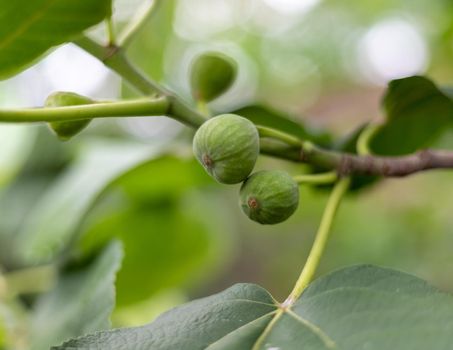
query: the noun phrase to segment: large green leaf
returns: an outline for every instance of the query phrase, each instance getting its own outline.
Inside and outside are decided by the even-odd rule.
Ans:
[[[56,348],[62,350],[79,350],[83,349],[102,350],[106,349],[123,350],[168,350],[172,349],[189,350],[205,349],[214,350],[248,350],[252,349],[313,350],[341,349],[346,350],[378,350],[387,349],[410,350],[449,350],[453,341],[453,297],[429,286],[422,280],[404,273],[372,266],[358,266],[337,271],[312,283],[291,309],[282,309],[265,290],[258,286],[249,284],[239,284],[221,293],[183,305],[162,315],[149,325],[142,327],[107,331],[72,340]]]
[[[113,242],[106,247],[98,257],[90,264],[81,269],[64,273],[53,290],[38,299],[31,321],[31,349],[36,350],[48,349],[52,345],[73,337],[79,336],[87,333],[110,328],[109,318],[115,304],[115,277],[120,266],[123,253],[120,242]]]
[[[438,88],[435,84],[425,77],[416,76],[392,81],[389,86],[383,100],[385,111],[387,115],[387,121],[371,140],[371,149],[378,154],[395,155],[410,153],[422,148],[430,146],[445,130],[453,125],[453,101]]]
[[[0,78],[7,78],[17,73],[25,68],[50,48],[70,40],[86,29],[96,24],[105,18],[111,12],[111,0],[13,0],[0,0]]]

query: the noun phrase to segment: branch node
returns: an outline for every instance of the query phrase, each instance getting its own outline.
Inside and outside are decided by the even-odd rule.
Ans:
[[[105,53],[101,60],[104,63],[108,62],[111,58],[118,54],[121,50],[121,47],[118,46],[112,43],[111,43],[106,46],[105,47]]]
[[[418,153],[418,157],[421,163],[420,167],[423,169],[426,169],[430,164],[433,157],[432,151],[428,149],[423,149]]]
[[[339,175],[342,177],[348,176],[351,174],[353,163],[353,157],[347,154],[345,154],[340,157],[340,159],[337,170]]]

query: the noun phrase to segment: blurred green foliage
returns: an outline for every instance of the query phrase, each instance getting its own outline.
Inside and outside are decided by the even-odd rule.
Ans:
[[[117,281],[117,302],[119,307],[143,301],[159,291],[193,283],[193,280],[201,280],[199,276],[212,272],[212,267],[222,261],[223,249],[227,247],[230,233],[225,223],[227,218],[221,216],[222,206],[216,203],[208,203],[202,193],[209,190],[205,185],[213,185],[210,179],[194,159],[186,160],[174,157],[161,157],[139,166],[120,177],[105,190],[101,197],[92,208],[81,230],[80,250],[82,255],[89,255],[93,253],[114,237],[122,240],[125,250],[125,257]]]
[[[285,297],[307,256],[328,193],[320,189],[301,188],[300,208],[290,220],[278,226],[259,226],[245,218],[238,205],[239,186],[220,186],[206,175],[190,154],[192,131],[175,132],[164,138],[165,126],[147,139],[133,129],[154,130],[162,124],[152,119],[143,124],[135,124],[132,118],[128,125],[111,121],[95,123],[67,145],[58,142],[48,130],[39,126],[23,127],[23,143],[15,144],[8,156],[19,161],[0,163],[0,264],[5,272],[44,263],[82,268],[112,239],[120,239],[126,253],[118,276],[117,304],[113,321],[125,326],[146,322],[165,306],[170,307],[184,299],[207,295],[241,281],[260,283],[278,298]],[[270,127],[278,118],[286,118],[283,129],[298,136],[309,136],[326,145],[380,114],[379,101],[383,92],[382,81],[370,79],[358,61],[357,52],[364,35],[379,21],[396,18],[413,24],[422,35],[428,51],[427,73],[441,84],[453,84],[453,3],[447,0],[322,1],[303,15],[285,14],[268,7],[264,1],[210,1],[227,4],[232,19],[222,30],[203,28],[203,23],[216,23],[207,14],[192,18],[184,9],[209,3],[200,0],[164,1],[126,52],[148,74],[189,99],[188,66],[193,57],[204,50],[220,50],[232,56],[239,64],[239,78],[233,89],[209,106],[214,111],[240,110],[245,115],[254,110],[253,118]],[[451,249],[453,242],[453,200],[449,189],[453,174],[436,172],[399,180],[387,180],[349,197],[340,211],[332,237],[318,273],[323,274],[341,266],[359,263],[373,263],[407,271],[430,281],[441,289],[453,291]],[[294,174],[307,171],[307,167],[262,157],[258,169],[282,168]],[[17,135],[5,132],[0,140],[0,147],[12,144],[11,139]],[[8,96],[8,85],[1,85],[0,95]],[[313,127],[326,127],[327,132],[312,132]],[[0,350],[2,346],[2,316],[0,312]],[[134,93],[124,86],[123,97]],[[62,269],[62,280],[68,278],[68,270]],[[309,128],[296,127],[302,119]],[[353,151],[349,142],[340,147]],[[0,310],[9,306],[0,300]]]

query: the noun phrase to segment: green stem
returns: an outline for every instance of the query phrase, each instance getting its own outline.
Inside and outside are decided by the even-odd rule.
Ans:
[[[108,38],[108,42],[109,46],[115,46],[116,42],[116,37],[113,22],[112,17],[109,17],[105,20],[106,24],[107,34]]]
[[[372,153],[369,147],[370,141],[372,138],[380,128],[380,126],[378,125],[370,124],[365,127],[365,128],[361,133],[358,138],[356,147],[358,155],[371,155]]]
[[[325,184],[330,184],[334,182],[338,179],[338,176],[336,172],[325,172],[327,173],[311,174],[306,174],[293,176],[293,178],[297,183],[302,184],[320,185]]]
[[[136,68],[132,66],[125,56],[121,48],[114,46],[110,46],[104,47],[88,37],[83,36],[74,41],[75,44],[97,58],[107,66],[117,73],[123,78],[130,83],[131,86],[145,95],[150,95],[157,94],[166,95],[166,91],[157,84],[148,78]]]
[[[128,61],[123,52],[118,48],[106,48],[87,37],[82,37],[74,41],[74,43],[98,59],[128,82],[133,88],[146,95],[165,95],[170,102],[170,106],[167,115],[181,121],[190,126],[196,128],[203,124],[206,119],[203,115],[192,108],[175,96],[169,91],[148,78]]]
[[[333,190],[330,196],[321,220],[321,222],[312,247],[304,267],[292,291],[282,306],[288,308],[294,304],[311,281],[319,264],[327,242],[332,223],[342,198],[346,192],[349,186],[350,180],[349,178],[343,178],[338,181]]]
[[[301,147],[302,143],[302,141],[296,137],[293,136],[283,132],[270,128],[258,125],[257,127],[260,137],[265,138],[270,138],[274,139],[279,140],[291,146],[300,147]]]
[[[137,100],[90,104],[88,105],[82,105],[62,107],[40,108],[34,108],[11,110],[0,110],[0,122],[43,122],[64,121],[99,118],[112,117],[139,116],[157,116],[166,115],[169,110],[169,100],[163,97],[152,99],[141,99]],[[179,120],[183,122],[187,122],[183,119]]]
[[[202,114],[208,118],[210,117],[210,112],[208,106],[206,102],[202,100],[198,100],[197,103],[197,110]]]

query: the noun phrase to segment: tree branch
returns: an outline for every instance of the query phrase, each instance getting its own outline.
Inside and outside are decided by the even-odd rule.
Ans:
[[[136,68],[130,64],[120,47],[105,47],[99,44],[87,37],[82,37],[74,41],[74,43],[104,63],[108,67],[119,75],[135,89],[145,95],[155,95],[166,96],[170,102],[170,108],[168,115],[178,120],[182,121],[186,124],[193,127],[198,127],[207,119],[202,114],[189,106],[179,98],[173,95],[173,93],[157,84],[146,76]]]
[[[387,177],[399,177],[409,175],[424,170],[440,168],[453,168],[453,152],[432,150],[425,150],[408,156],[392,157],[386,157],[367,155],[356,155],[323,149],[309,142],[305,142],[285,133],[269,128],[258,126],[261,138],[260,142],[261,153],[284,159],[311,164],[329,170],[335,170],[339,176],[359,175],[375,175]],[[74,42],[79,46],[96,57],[127,81],[135,88],[145,94],[159,94],[165,96],[169,102],[168,116],[178,119],[195,128],[199,127],[206,119],[203,115],[183,102],[179,98],[146,77],[128,62],[122,51],[118,48],[103,47],[86,36]]]
[[[65,121],[111,117],[140,116],[158,116],[167,115],[170,110],[170,103],[168,99],[163,96],[158,98],[144,98],[137,100],[110,102],[93,103],[93,104],[58,107],[34,108],[7,110],[0,110],[0,122],[42,122]],[[178,121],[186,122],[186,120],[175,117]]]
[[[340,176],[357,175],[377,175],[385,177],[403,177],[418,172],[431,169],[449,168],[453,168],[453,152],[442,150],[432,150],[426,149],[410,155],[391,157],[365,155],[363,156],[326,150],[305,142],[301,150],[300,161],[324,167],[328,169],[335,169]]]

